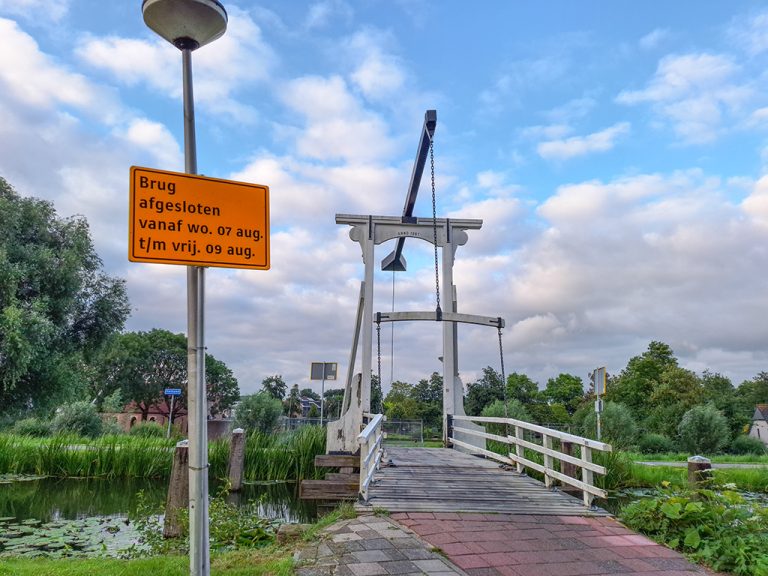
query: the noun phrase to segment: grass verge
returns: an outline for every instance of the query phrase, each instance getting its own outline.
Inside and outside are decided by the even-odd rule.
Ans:
[[[185,556],[161,556],[157,557],[129,560],[109,559],[63,559],[59,560],[4,558],[0,565],[0,576],[141,576],[145,575],[160,576],[185,576],[189,574],[189,558]],[[274,547],[255,550],[241,550],[216,554],[211,556],[211,576],[290,576],[293,572],[292,550]]]

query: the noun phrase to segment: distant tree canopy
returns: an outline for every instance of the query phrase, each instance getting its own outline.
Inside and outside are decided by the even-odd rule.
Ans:
[[[272,397],[282,401],[285,397],[287,390],[287,385],[284,381],[281,375],[277,374],[265,378],[262,382],[262,389],[271,395]]]
[[[263,390],[255,394],[245,397],[237,406],[235,410],[235,426],[243,428],[248,432],[259,431],[263,433],[269,433],[273,432],[277,429],[280,417],[282,413],[282,402],[267,392]]]
[[[325,390],[324,395],[324,416],[330,419],[335,419],[340,417],[344,393],[344,388],[339,388],[337,389],[333,389]]]
[[[151,407],[163,403],[165,388],[181,388],[183,394],[175,399],[175,409],[187,407],[188,390],[187,373],[187,338],[182,334],[175,334],[165,330],[155,329],[148,332],[131,332],[116,336],[101,356],[94,381],[94,394],[100,399],[120,389],[120,397],[126,402],[134,402],[145,420]],[[239,389],[237,381],[228,367],[210,354],[206,354],[206,390],[210,405],[209,414],[215,416],[232,407],[239,398]]]
[[[86,365],[108,339],[122,328],[130,310],[123,280],[107,276],[93,246],[86,219],[80,216],[60,218],[50,202],[19,196],[5,180],[0,177],[0,411],[11,411],[23,408],[41,410],[81,397],[86,393],[88,380]]]

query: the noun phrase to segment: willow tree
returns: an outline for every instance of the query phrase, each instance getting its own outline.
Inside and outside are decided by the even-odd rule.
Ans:
[[[129,305],[123,280],[107,275],[94,248],[86,219],[81,216],[60,218],[50,202],[19,195],[4,179],[0,178],[0,411],[9,412],[22,408],[40,410],[71,400],[82,399],[87,389],[89,360],[113,334],[121,329],[129,313]]]

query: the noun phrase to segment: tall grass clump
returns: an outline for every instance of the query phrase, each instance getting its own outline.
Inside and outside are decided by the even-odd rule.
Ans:
[[[106,436],[93,439],[69,435],[59,435],[47,438],[37,438],[0,434],[0,473],[44,475],[56,477],[113,478],[119,477],[134,478],[160,478],[169,476],[172,459],[172,443],[164,439],[146,438],[132,438],[121,436]]]
[[[316,426],[302,426],[297,430],[278,435],[253,432],[246,439],[244,476],[250,480],[299,480],[319,477],[322,472],[314,468],[314,456],[325,452],[326,429]]]

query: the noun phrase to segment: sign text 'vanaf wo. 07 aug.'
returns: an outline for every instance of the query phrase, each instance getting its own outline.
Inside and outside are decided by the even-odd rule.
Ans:
[[[129,239],[129,260],[139,262],[240,268],[269,269],[269,189],[265,186],[138,167],[131,167]]]

